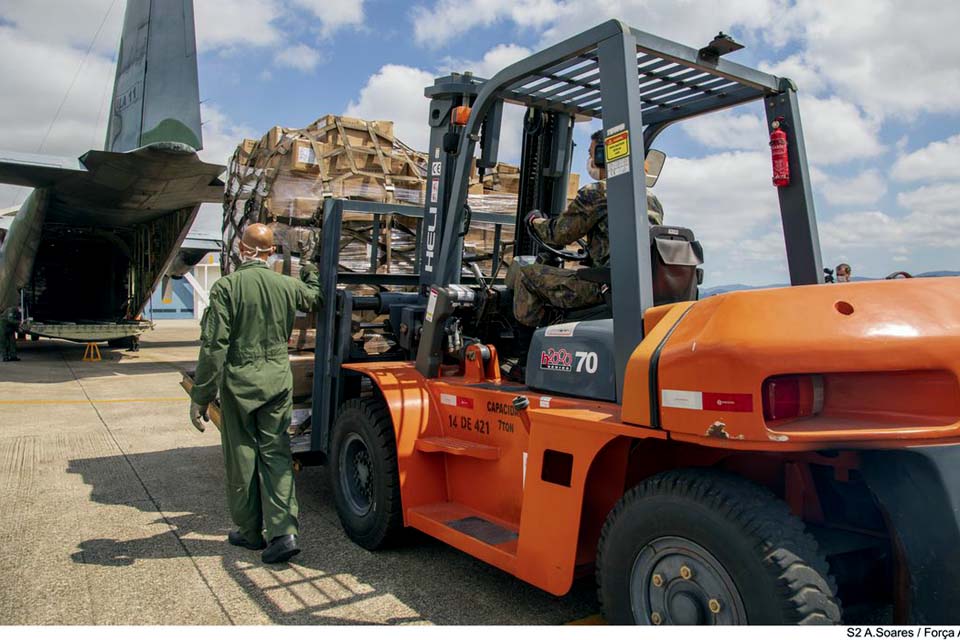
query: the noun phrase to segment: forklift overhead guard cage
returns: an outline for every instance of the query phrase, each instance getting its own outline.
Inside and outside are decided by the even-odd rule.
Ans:
[[[789,270],[792,285],[822,283],[820,250],[795,86],[789,81],[641,31],[613,19],[511,65],[480,85],[469,119],[461,135],[449,198],[441,197],[439,206],[448,201],[433,283],[441,286],[460,281],[459,235],[463,222],[471,161],[487,114],[500,118],[502,101],[578,117],[601,118],[607,145],[607,189],[618,399],[622,397],[623,375],[628,358],[643,337],[643,314],[653,303],[646,207],[644,156],[654,138],[670,123],[756,100],[764,100],[768,123],[778,119],[789,136],[790,184],[778,191]],[[427,93],[441,92],[445,79],[440,79]],[[440,157],[441,149],[430,148],[431,159]],[[619,291],[636,292],[640,295],[615,295]],[[499,132],[499,121],[491,129]]]

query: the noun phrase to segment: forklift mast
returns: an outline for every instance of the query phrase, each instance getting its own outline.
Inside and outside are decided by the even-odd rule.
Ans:
[[[428,121],[430,128],[426,191],[424,201],[424,240],[421,244],[419,260],[421,293],[428,294],[431,286],[439,283],[436,279],[441,234],[448,221],[449,213],[450,188],[460,148],[460,139],[463,127],[454,123],[454,108],[471,106],[484,82],[469,73],[455,74],[436,79],[434,85],[425,89],[425,96],[430,99]],[[458,236],[452,238],[457,255],[462,253],[462,237]],[[494,134],[490,142],[495,147],[498,141],[499,121],[497,117]],[[453,275],[459,283],[459,270]],[[493,110],[492,115],[499,116],[499,111]]]
[[[524,216],[533,209],[539,210],[549,216],[556,216],[566,208],[567,182],[570,172],[573,147],[573,118],[568,114],[544,111],[537,108],[528,108],[524,120],[520,172],[520,182],[515,230],[515,240],[514,255],[535,255],[536,243],[530,236],[523,222]]]

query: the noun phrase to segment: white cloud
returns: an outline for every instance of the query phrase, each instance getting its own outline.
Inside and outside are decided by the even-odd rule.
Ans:
[[[488,50],[480,60],[471,61],[454,58],[447,58],[444,63],[444,69],[453,72],[461,72],[470,71],[476,76],[489,79],[503,68],[528,56],[533,52],[529,49],[515,44],[500,44]]]
[[[806,63],[845,99],[853,101],[872,115],[911,118],[922,112],[957,113],[960,108],[960,71],[955,62],[960,55],[960,38],[955,37],[960,27],[960,14],[952,5],[930,0],[849,0],[841,3],[818,0],[799,0],[778,21],[805,48],[803,56]]]
[[[940,185],[922,187],[916,190],[898,194],[897,199],[899,205],[909,212],[904,216],[894,216],[877,210],[845,213],[834,216],[820,225],[820,236],[824,247],[830,249],[845,249],[856,248],[877,252],[883,255],[904,254],[916,250],[928,253],[931,249],[960,247],[960,218],[957,214],[957,203],[960,199],[960,183],[948,183]],[[948,266],[957,267],[955,259]]]
[[[722,111],[684,121],[682,128],[696,141],[708,147],[729,150],[758,150],[767,148],[769,141],[766,124],[757,111],[763,107],[756,107],[745,113],[743,108],[731,111]]]
[[[392,120],[395,124],[395,132],[398,138],[415,149],[426,150],[429,142],[428,116],[429,102],[423,95],[423,89],[434,82],[434,74],[424,70],[402,65],[389,64],[382,67],[371,77],[360,91],[356,100],[349,103],[343,114],[367,119]]]
[[[904,182],[960,178],[960,133],[941,141],[933,142],[919,150],[900,156],[892,167],[891,174],[894,179]]]
[[[841,3],[818,0],[731,0],[711,5],[708,11],[696,0],[597,0],[589,3],[570,0],[439,0],[429,5],[417,5],[412,11],[415,39],[421,44],[435,48],[477,28],[510,22],[519,30],[540,32],[540,45],[549,45],[612,17],[643,30],[693,46],[704,44],[721,28],[751,48],[763,41],[777,49],[792,41],[802,49],[783,60],[769,60],[761,66],[794,79],[802,91],[821,94],[827,87],[873,116],[912,118],[921,113],[957,113],[960,108],[960,68],[954,63],[960,56],[960,13],[950,5],[932,0],[851,0]]]
[[[437,47],[479,27],[487,27],[509,21],[524,31],[542,30],[542,44],[551,44],[609,19],[622,19],[628,24],[649,32],[693,45],[705,45],[720,29],[730,33],[754,32],[771,42],[783,39],[782,30],[775,28],[787,5],[786,0],[732,0],[711,5],[708,11],[697,0],[596,0],[592,2],[565,0],[440,0],[430,5],[419,5],[413,9],[411,17],[417,42],[424,46]]]
[[[0,76],[4,83],[4,98],[0,102],[0,139],[4,148],[12,151],[37,152],[76,73],[81,70],[42,151],[49,154],[76,157],[85,151],[103,144],[106,126],[105,110],[109,103],[114,73],[113,63],[104,55],[92,53],[80,69],[85,53],[64,44],[56,44],[38,40],[18,29],[0,26]]]
[[[320,32],[324,37],[328,37],[338,30],[347,27],[358,27],[364,25],[364,0],[292,0],[293,4],[308,11],[321,22]]]
[[[73,0],[69,3],[55,0],[30,0],[17,2],[4,2],[0,9],[0,19],[14,24],[16,30],[24,40],[51,43],[59,46],[79,48],[84,51],[88,48],[100,24],[105,23],[92,49],[97,53],[110,55],[116,50],[120,35],[124,13],[124,2],[115,2],[111,9],[111,0]]]
[[[869,169],[862,172],[848,179],[840,178],[834,178],[826,174],[820,174],[813,184],[814,191],[821,193],[829,204],[838,206],[865,205],[874,204],[880,200],[887,191],[886,179],[876,169]]]
[[[263,47],[275,45],[282,42],[283,34],[277,23],[283,12],[283,6],[276,0],[201,0],[194,3],[196,32],[198,48],[202,51],[210,50],[227,49],[239,52],[252,47]]]
[[[436,48],[478,27],[487,27],[505,20],[511,20],[519,25],[539,27],[543,26],[560,12],[562,3],[549,0],[438,0],[433,6],[417,5],[411,10],[411,21],[414,27],[414,37],[418,44]]]
[[[716,154],[698,158],[669,158],[654,190],[663,203],[667,223],[690,227],[704,243],[705,247],[728,250],[736,248],[744,239],[765,232],[779,220],[779,207],[776,190],[770,183],[770,159],[768,153],[737,151]]]
[[[210,103],[202,103],[201,108],[201,113],[203,140],[203,149],[199,154],[201,159],[208,162],[226,165],[227,161],[243,138],[255,138],[259,135],[248,127],[234,123],[218,106]]]
[[[825,89],[825,81],[823,75],[813,68],[805,58],[803,54],[795,54],[776,62],[762,62],[758,66],[761,70],[782,78],[788,78],[796,84],[798,91],[801,95],[818,94]]]
[[[820,223],[819,234],[823,247],[830,250],[859,248],[889,250],[903,243],[905,237],[906,227],[903,219],[895,218],[881,211],[873,210],[856,212],[842,213]]]
[[[924,186],[912,191],[902,192],[897,195],[897,201],[900,206],[918,215],[922,212],[924,215],[943,214],[950,214],[960,220],[960,182],[948,182],[930,186]]]
[[[825,165],[836,164],[855,159],[875,157],[885,150],[879,139],[880,125],[878,120],[867,117],[857,106],[838,97],[820,98],[808,96],[800,101],[801,119],[809,163]]]
[[[322,54],[317,50],[305,44],[301,43],[295,45],[282,48],[278,50],[274,57],[274,61],[278,66],[291,68],[306,72],[312,71],[323,59]]]

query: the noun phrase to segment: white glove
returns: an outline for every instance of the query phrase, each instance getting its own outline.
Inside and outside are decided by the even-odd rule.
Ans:
[[[209,421],[207,414],[208,404],[201,405],[191,401],[190,408],[190,418],[193,425],[199,432],[204,432],[206,427],[204,423]]]

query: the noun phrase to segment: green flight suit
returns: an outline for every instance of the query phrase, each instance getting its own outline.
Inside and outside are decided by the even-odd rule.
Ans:
[[[265,528],[268,542],[278,536],[298,533],[298,505],[296,499],[288,431],[292,408],[292,379],[287,344],[293,328],[296,311],[313,311],[321,306],[323,299],[316,267],[304,265],[300,281],[274,272],[261,261],[249,261],[240,266],[235,272],[218,280],[211,289],[208,306],[201,323],[201,347],[191,399],[200,406],[213,402],[219,389],[223,420],[221,435],[226,471],[227,497],[231,515],[241,534],[250,542],[258,543]]]
[[[17,358],[16,341],[16,332],[20,326],[19,315],[16,309],[10,309],[0,315],[0,350],[2,354],[3,361],[11,361]]]

